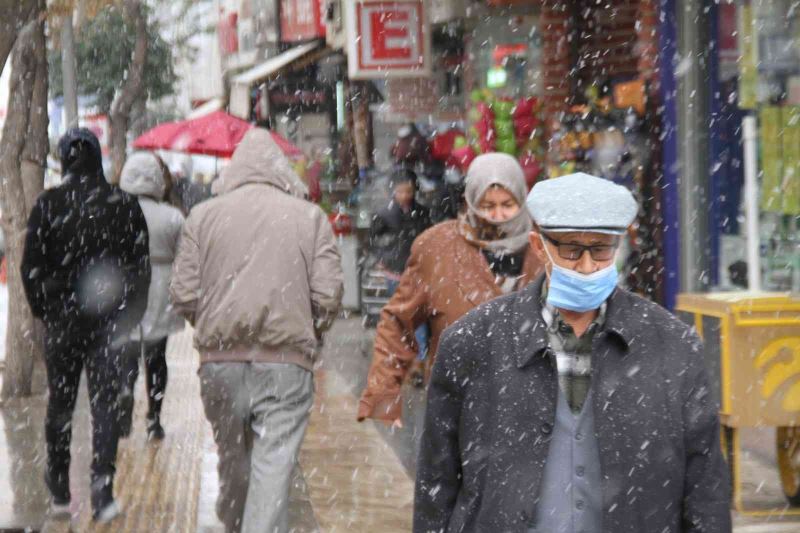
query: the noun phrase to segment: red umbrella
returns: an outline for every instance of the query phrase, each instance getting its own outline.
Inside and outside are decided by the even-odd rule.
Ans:
[[[247,131],[253,127],[250,123],[230,115],[222,111],[218,111],[197,119],[163,124],[147,132],[135,140],[133,146],[138,149],[163,149],[187,153],[227,158],[231,156]],[[273,139],[286,156],[293,157],[302,155],[302,151],[277,133],[271,132]]]
[[[161,124],[146,132],[139,137],[134,142],[134,147],[143,150],[148,150],[167,149],[170,143],[183,128],[183,123],[179,122],[170,122]]]

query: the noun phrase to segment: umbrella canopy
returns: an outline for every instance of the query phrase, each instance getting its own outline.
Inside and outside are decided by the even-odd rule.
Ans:
[[[230,115],[221,110],[196,119],[162,124],[145,133],[134,141],[133,146],[138,149],[154,150],[161,149],[201,155],[230,158],[247,131],[253,127],[250,123]],[[271,132],[273,139],[286,156],[293,157],[302,155],[302,151],[277,133]]]
[[[168,149],[169,145],[183,127],[182,122],[168,122],[159,125],[148,131],[143,134],[134,141],[134,147],[141,150],[149,150]]]

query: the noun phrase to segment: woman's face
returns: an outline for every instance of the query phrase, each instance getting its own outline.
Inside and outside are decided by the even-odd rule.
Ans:
[[[482,217],[488,221],[494,223],[501,223],[509,220],[515,216],[520,211],[520,205],[511,193],[504,188],[498,185],[494,185],[488,189],[481,199],[477,207]]]

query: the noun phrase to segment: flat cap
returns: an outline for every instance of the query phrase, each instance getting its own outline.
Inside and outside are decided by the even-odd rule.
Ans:
[[[538,182],[527,196],[526,205],[535,223],[543,230],[554,232],[583,231],[611,234],[623,234],[634,220],[638,210],[637,203],[629,190],[608,180],[583,173],[576,173]]]

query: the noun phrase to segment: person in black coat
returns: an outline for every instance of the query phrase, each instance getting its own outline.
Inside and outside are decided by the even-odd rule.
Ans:
[[[370,246],[374,249],[383,268],[387,273],[390,280],[398,281],[410,256],[413,240],[431,226],[429,210],[415,201],[417,175],[412,170],[400,169],[393,174],[391,180],[393,197],[389,205],[375,216],[370,227]]]
[[[100,145],[95,135],[85,129],[72,129],[61,139],[58,146],[64,178],[63,184],[40,195],[29,217],[21,273],[27,298],[34,316],[42,320],[46,329],[45,357],[48,377],[49,396],[45,427],[47,450],[46,482],[52,496],[52,508],[55,513],[68,512],[70,502],[69,477],[71,422],[82,368],[86,368],[93,425],[93,445],[91,497],[94,518],[103,522],[120,513],[112,492],[118,438],[117,402],[119,385],[116,340],[123,338],[139,323],[145,311],[150,277],[149,244],[146,222],[137,200],[106,181],[103,171]]]

